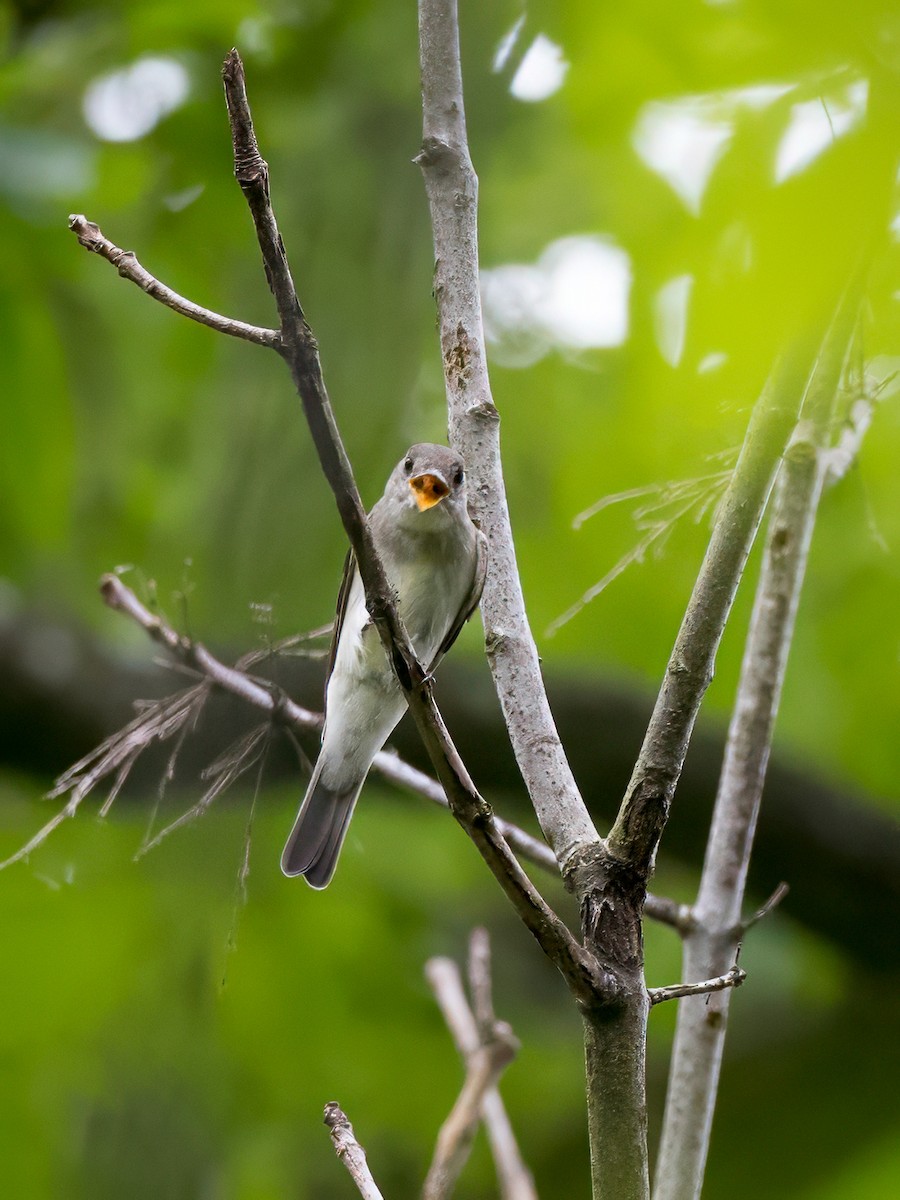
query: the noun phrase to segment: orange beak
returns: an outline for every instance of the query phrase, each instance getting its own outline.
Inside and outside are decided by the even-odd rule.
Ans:
[[[409,483],[419,510],[424,511],[435,506],[449,494],[450,488],[440,476],[432,473],[426,473],[410,479]]]

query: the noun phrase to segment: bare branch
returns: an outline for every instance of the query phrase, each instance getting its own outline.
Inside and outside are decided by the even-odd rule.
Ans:
[[[505,1037],[500,1035],[488,1046],[480,1047],[470,1059],[464,1084],[456,1103],[440,1131],[434,1157],[422,1192],[423,1200],[444,1200],[451,1195],[459,1175],[469,1156],[473,1139],[479,1123],[485,1094],[495,1085],[506,1066],[511,1062],[518,1048],[518,1042],[509,1030]]]
[[[496,1020],[493,1006],[490,943],[487,930],[478,926],[471,932],[469,946],[468,969],[469,986],[474,1015],[481,1039],[485,1040],[490,1034]]]
[[[197,671],[219,687],[277,718],[300,729],[320,728],[322,721],[321,716],[296,704],[272,685],[255,680],[240,670],[225,666],[201,644],[180,635],[160,617],[152,613],[116,575],[108,574],[102,578],[100,586],[101,595],[108,606],[128,616],[138,624],[155,640],[165,647],[181,662]]]
[[[789,893],[789,887],[787,883],[781,881],[766,902],[752,915],[744,921],[738,932],[738,937],[740,938],[751,928],[771,913]]]
[[[430,207],[436,265],[434,291],[437,301],[451,443],[463,454],[471,482],[471,505],[489,544],[489,568],[481,605],[487,654],[515,755],[542,829],[566,876],[582,849],[598,845],[599,838],[578,789],[561,744],[545,692],[538,655],[526,614],[508,512],[499,443],[499,417],[493,402],[488,376],[478,277],[477,180],[468,152],[455,0],[419,0],[419,26],[423,105],[423,146],[417,162],[421,165]]]
[[[485,1093],[482,1103],[482,1114],[497,1172],[502,1200],[538,1200],[532,1176],[523,1160],[498,1087],[491,1087]],[[482,1038],[477,1022],[466,998],[459,969],[454,961],[448,958],[432,958],[426,965],[426,976],[459,1052],[466,1062],[478,1051]]]
[[[663,897],[647,893],[643,908],[643,914],[663,924],[669,925],[683,936],[689,932],[694,926],[694,918],[692,906],[678,902],[668,897]]]
[[[356,1138],[352,1126],[337,1102],[329,1102],[324,1109],[324,1122],[329,1129],[333,1145],[337,1156],[346,1168],[363,1200],[383,1200],[382,1194],[376,1184],[368,1166],[365,1151]]]
[[[822,345],[801,414],[781,466],[722,769],[697,902],[694,907],[695,925],[685,938],[684,979],[696,979],[722,971],[735,954],[745,927],[741,910],[772,737],[818,505],[831,457],[829,453],[838,387],[858,307],[859,278],[848,289]],[[725,992],[710,1002],[712,1010],[690,999],[680,1004],[654,1194],[661,1200],[693,1200],[699,1193],[704,1172],[726,1032],[730,995]],[[757,916],[765,915],[787,891],[782,884]]]
[[[648,989],[648,994],[652,1005],[684,997],[702,995],[730,988],[738,988],[746,978],[746,972],[735,964],[726,974],[701,982],[690,984],[681,984],[658,988]]]
[[[526,1200],[534,1195],[529,1173],[522,1162],[496,1087],[499,1076],[518,1051],[518,1042],[507,1024],[491,1016],[490,1022],[480,1026],[466,1001],[458,969],[450,959],[432,959],[426,965],[426,974],[466,1063],[466,1077],[458,1099],[440,1132],[434,1156],[423,1190],[423,1200],[445,1200],[450,1196],[469,1155],[478,1123],[485,1116],[504,1197],[514,1200]],[[486,1016],[486,1005],[490,1005],[489,947],[485,930],[476,930],[473,935],[470,958],[481,994],[480,1003]],[[520,1187],[527,1190],[505,1190]]]
[[[796,417],[808,372],[809,355],[804,341],[778,363],[752,415],[745,442],[720,508],[710,543],[683,620],[637,762],[607,844],[611,855],[647,877],[650,873],[702,698],[711,680],[718,645],[771,488],[774,473]]]
[[[631,564],[644,562],[650,548],[660,549],[677,523],[695,507],[695,499],[690,499],[673,513],[646,526],[645,531],[636,543],[594,584],[590,587],[567,609],[550,623],[546,631],[547,636],[553,636],[612,584]]]
[[[176,293],[153,276],[140,264],[132,251],[123,250],[107,239],[96,224],[87,220],[83,215],[76,214],[69,217],[69,227],[76,235],[80,244],[88,250],[99,255],[116,267],[120,276],[133,282],[150,296],[179,314],[222,333],[268,348],[277,348],[280,340],[278,331],[253,326],[221,315],[198,305]]]
[[[270,658],[272,648],[243,655],[231,669],[208,651],[180,635],[160,617],[152,613],[117,575],[106,575],[101,582],[101,593],[108,606],[129,616],[185,666],[206,677],[205,682],[145,707],[139,716],[66,771],[55,783],[51,798],[78,787],[76,808],[56,815],[29,843],[1,865],[0,869],[22,859],[45,840],[66,817],[74,814],[82,799],[126,762],[130,767],[141,752],[154,742],[163,742],[178,734],[181,739],[198,717],[212,683],[266,713],[287,728],[302,732],[321,729],[322,715],[299,706],[270,685],[247,676],[246,668]],[[372,765],[385,779],[446,809],[450,807],[443,787],[435,780],[388,750],[378,753]],[[539,867],[558,874],[558,865],[549,846],[512,823],[495,816],[495,824],[512,849]],[[685,918],[685,908],[663,897],[648,896],[646,910],[655,920],[680,928]],[[325,627],[300,636],[288,638],[274,650],[304,644],[329,631]],[[143,853],[175,828],[170,825],[142,849]],[[171,779],[172,761],[166,768],[166,779]],[[112,802],[107,798],[103,809],[104,815]]]

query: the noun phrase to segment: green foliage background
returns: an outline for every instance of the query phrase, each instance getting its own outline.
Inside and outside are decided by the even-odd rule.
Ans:
[[[218,65],[231,44],[241,48],[280,223],[363,495],[371,502],[408,442],[444,436],[442,385],[431,298],[431,235],[415,156],[420,132],[415,5],[381,0],[89,4],[23,0],[2,9],[0,235],[0,621],[32,608],[89,625],[120,655],[148,654],[140,638],[96,602],[95,579],[116,564],[136,564],[174,614],[173,592],[188,588],[191,630],[208,641],[247,647],[262,637],[252,605],[272,605],[278,635],[328,620],[344,551],[341,530],[280,362],[176,318],[76,246],[65,215],[83,211],[162,279],[197,302],[262,325],[274,319],[243,200],[232,179]],[[498,1005],[525,1043],[504,1090],[543,1196],[587,1193],[578,1019],[460,834],[433,814],[369,789],[335,885],[321,897],[280,877],[275,864],[300,785],[289,794],[266,790],[257,806],[247,904],[236,896],[249,794],[133,865],[147,816],[125,805],[102,827],[84,815],[0,881],[6,998],[0,1032],[0,1188],[15,1197],[219,1197],[237,1200],[349,1194],[318,1123],[322,1103],[336,1095],[353,1118],[387,1196],[412,1195],[459,1080],[459,1066],[420,975],[429,954],[461,954],[471,924],[485,921],[495,934]],[[607,238],[629,254],[629,336],[612,349],[553,349],[525,367],[516,341],[497,346],[492,378],[503,426],[510,499],[530,613],[538,635],[637,540],[628,507],[612,508],[573,532],[572,517],[606,493],[708,473],[711,457],[735,448],[775,352],[834,304],[865,228],[893,216],[899,20],[888,2],[572,3],[461,4],[469,136],[481,183],[481,264],[535,263],[549,243],[577,234]],[[887,1196],[897,1187],[896,1080],[887,1068],[890,997],[790,920],[789,905],[744,948],[751,981],[737,999],[707,1194],[821,1200]],[[856,467],[824,500],[779,726],[780,752],[897,812],[899,414],[887,384]],[[708,535],[707,519],[675,528],[661,556],[635,566],[540,649],[548,664],[653,689],[660,676]],[[722,97],[758,84],[794,85],[765,107],[740,106],[696,214],[637,155],[633,136],[647,104]],[[175,58],[190,74],[189,99],[138,141],[102,142],[87,127],[81,101],[92,80],[150,53]],[[837,111],[848,84],[869,82],[868,116],[777,186],[772,171],[795,105],[814,100]],[[898,356],[898,237],[877,255],[864,348],[875,377],[887,379]],[[516,100],[509,86],[528,45],[543,32],[570,63],[562,88],[538,104]],[[674,368],[660,353],[653,308],[661,286],[679,275],[693,276],[683,354]],[[4,848],[15,850],[43,818],[34,801],[50,781],[0,774]],[[752,590],[745,587],[726,638],[708,709],[724,717],[732,697]],[[656,929],[647,932],[651,984],[678,975],[677,946]],[[673,1013],[653,1013],[651,1088],[658,1109]],[[490,1195],[490,1165],[481,1146],[460,1195]],[[664,860],[658,887],[689,898],[694,881]],[[496,46],[524,12],[525,22],[509,63],[493,71]],[[727,356],[717,370],[698,370],[711,353]],[[458,652],[478,655],[477,630]]]

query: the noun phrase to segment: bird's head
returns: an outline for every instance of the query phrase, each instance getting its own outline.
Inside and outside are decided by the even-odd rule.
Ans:
[[[394,476],[401,493],[405,495],[410,509],[417,514],[433,514],[436,518],[439,511],[456,509],[460,504],[465,512],[466,497],[464,464],[461,456],[447,446],[430,443],[421,443],[411,446],[395,470]]]

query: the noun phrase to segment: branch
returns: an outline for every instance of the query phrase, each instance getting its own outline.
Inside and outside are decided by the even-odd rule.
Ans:
[[[336,1154],[346,1168],[363,1200],[384,1200],[372,1176],[367,1163],[365,1151],[356,1139],[352,1126],[337,1102],[329,1102],[324,1109],[324,1123],[329,1129]]]
[[[423,1190],[423,1200],[445,1200],[450,1196],[469,1155],[479,1121],[485,1117],[503,1195],[508,1200],[528,1200],[535,1195],[530,1175],[522,1162],[496,1085],[502,1072],[515,1056],[520,1045],[509,1026],[493,1017],[489,996],[489,961],[485,930],[476,930],[472,936],[470,971],[485,1022],[480,1026],[466,1001],[458,969],[452,959],[436,958],[426,963],[426,975],[466,1063],[466,1077],[458,1099],[440,1132],[434,1156]]]
[[[133,282],[150,296],[179,314],[222,333],[266,347],[277,348],[280,338],[277,331],[253,326],[224,316],[204,308],[181,296],[155,278],[140,264],[132,251],[123,250],[107,239],[98,226],[81,215],[69,216],[69,228],[75,233],[80,244],[90,252],[98,254],[116,267],[120,276]]]
[[[483,1097],[481,1111],[495,1164],[502,1200],[537,1200],[532,1175],[523,1160],[498,1087],[489,1087]],[[459,970],[455,962],[447,958],[433,958],[426,965],[426,976],[459,1052],[467,1063],[491,1031],[482,1031],[466,998]],[[478,966],[473,964],[473,954],[470,948],[470,985],[477,1008],[479,994],[483,999],[487,986]],[[482,929],[472,933],[472,945],[488,936]]]
[[[808,357],[805,341],[780,360],[753,411],[745,440],[729,486],[721,504],[707,552],[691,596],[633,774],[608,839],[609,855],[633,868],[646,880],[652,869],[656,849],[666,821],[701,701],[711,680],[719,642],[770,491],[775,471],[794,422],[808,372]]]
[[[484,1040],[489,1036],[496,1020],[493,1004],[490,942],[487,930],[478,926],[471,933],[469,943],[469,952],[467,968],[473,1013],[480,1039]]]
[[[774,890],[764,904],[749,917],[744,920],[737,930],[739,940],[743,938],[744,934],[751,928],[770,914],[781,902],[786,897],[790,890],[789,885],[782,880]]]
[[[217,659],[202,645],[180,635],[160,617],[152,613],[116,575],[108,574],[100,582],[101,595],[108,606],[127,615],[186,666],[194,669],[223,690],[262,710],[277,721],[300,732],[322,728],[323,716],[302,707],[272,685],[254,680],[238,667],[230,668]],[[375,758],[372,765],[385,778],[399,787],[422,796],[445,809],[451,808],[444,789],[438,782],[390,751],[380,751]],[[533,863],[555,873],[559,870],[555,857],[547,845],[512,823],[494,815],[493,820],[499,833],[514,850]],[[690,923],[690,909],[667,898],[648,895],[644,909],[651,918],[679,929],[685,929]],[[35,847],[29,842],[28,852]],[[16,858],[25,855],[20,850]]]
[[[495,1086],[506,1066],[512,1061],[519,1045],[510,1030],[506,1037],[499,1036],[488,1046],[480,1047],[468,1062],[465,1082],[456,1103],[440,1131],[434,1157],[423,1190],[423,1200],[444,1200],[451,1195],[459,1175],[469,1156],[473,1139],[479,1123],[483,1101],[487,1092]]]
[[[463,455],[471,481],[471,508],[490,544],[488,574],[481,605],[487,654],[516,759],[545,836],[567,877],[583,849],[599,844],[597,832],[582,799],[559,738],[544,687],[538,654],[526,615],[508,511],[499,445],[499,417],[493,402],[487,370],[478,275],[477,180],[468,152],[455,0],[419,0],[419,28],[423,103],[423,150],[416,160],[422,167],[431,215],[436,265],[434,282],[449,416],[450,441]]]
[[[673,985],[665,987],[648,989],[648,993],[651,1006],[674,999],[690,996],[704,995],[721,990],[739,987],[746,978],[746,972],[735,964],[727,973],[698,983]]]
[[[321,727],[321,716],[297,705],[272,685],[254,680],[242,671],[225,666],[201,644],[179,634],[160,617],[152,613],[116,575],[108,574],[101,579],[100,588],[101,596],[109,607],[128,616],[138,624],[156,641],[162,645],[186,666],[193,669],[224,690],[244,700],[272,716],[276,716],[299,729]]]
[[[406,697],[416,725],[455,816],[475,844],[529,930],[558,968],[580,1001],[589,1005],[610,991],[611,983],[546,902],[522,870],[494,821],[490,806],[479,794],[455,748],[434,701],[430,680],[419,663],[396,611],[393,594],[377,552],[323,380],[317,345],[299,302],[269,196],[268,166],[259,154],[248,103],[242,63],[235,49],[225,59],[223,78],[234,147],[235,174],[250,208],[270,287],[275,298],[281,323],[280,352],[290,368],[326,479],[330,485],[357,562],[367,598],[367,606]]]
[[[277,724],[298,733],[321,730],[323,714],[301,707],[269,682],[249,676],[246,670],[268,656],[269,651],[247,653],[231,668],[214,656],[204,647],[183,636],[145,606],[117,575],[106,575],[101,582],[101,593],[107,605],[132,619],[175,657],[176,661],[201,677],[201,683],[148,705],[136,718],[103,742],[60,776],[50,794],[50,798],[72,792],[69,803],[36,833],[34,837],[0,865],[0,869],[27,858],[62,822],[75,815],[83,800],[105,780],[113,776],[115,785],[103,805],[104,816],[140,754],[154,743],[178,737],[177,752],[186,733],[195,725],[212,684],[260,710]],[[439,782],[387,749],[377,755],[372,765],[386,780],[447,810],[450,804]],[[518,855],[557,875],[557,862],[548,846],[511,822],[495,816],[498,829]],[[647,911],[655,920],[678,927],[688,909],[664,897],[648,896]],[[145,849],[149,850],[193,815],[200,815],[193,810],[163,830]],[[166,770],[166,781],[170,780],[174,771],[174,754]],[[293,647],[297,639],[289,638],[285,643]]]
[[[742,922],[743,898],[772,738],[820,496],[831,459],[829,450],[838,388],[858,306],[861,280],[857,278],[847,291],[823,343],[797,426],[782,463],[744,655],[694,916],[695,925],[685,938],[684,978],[710,977],[734,957],[745,927],[770,911],[787,890],[782,884],[751,922]],[[729,994],[723,993],[711,1011],[695,1001],[680,1005],[671,1066],[655,1192],[659,1200],[692,1200],[699,1192],[704,1173],[727,1024]]]

